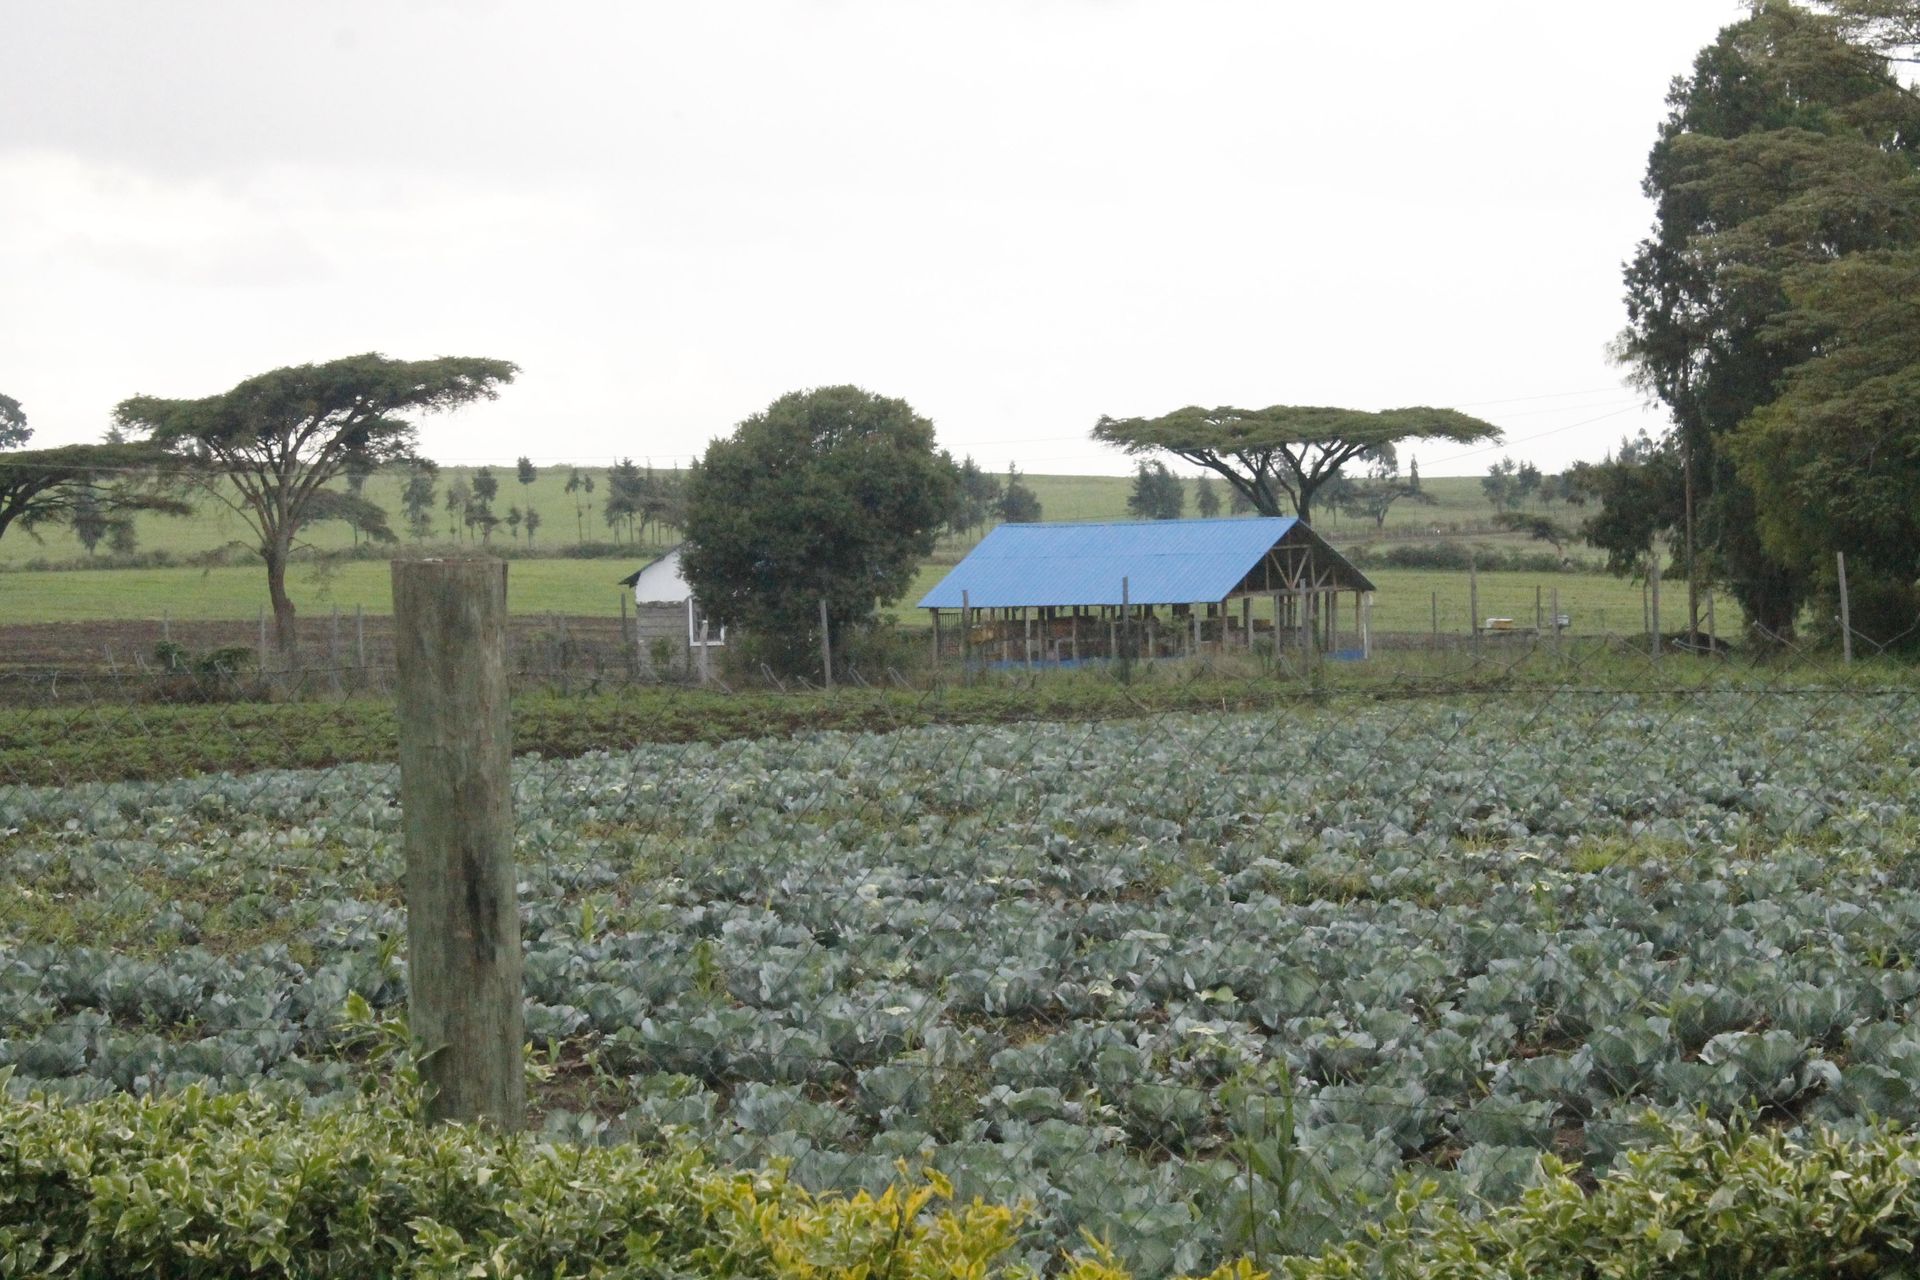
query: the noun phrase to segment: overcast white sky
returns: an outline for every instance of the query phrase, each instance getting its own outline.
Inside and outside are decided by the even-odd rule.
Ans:
[[[0,98],[0,389],[24,402],[41,444],[97,438],[125,395],[208,395],[260,370],[365,351],[500,356],[524,369],[498,403],[423,422],[423,448],[441,461],[683,460],[784,390],[846,381],[905,398],[934,420],[947,448],[1036,472],[1126,471],[1130,463],[1085,438],[1098,415],[1155,414],[1187,404],[1453,405],[1505,427],[1512,452],[1552,470],[1663,420],[1624,386],[1604,347],[1623,322],[1618,267],[1650,222],[1637,186],[1670,79],[1743,7],[1730,0],[1388,0],[1364,5],[1192,0],[794,0],[788,3],[300,3],[259,0],[0,0],[8,55]],[[1420,459],[1427,475],[1480,471],[1499,454],[1430,449]]]

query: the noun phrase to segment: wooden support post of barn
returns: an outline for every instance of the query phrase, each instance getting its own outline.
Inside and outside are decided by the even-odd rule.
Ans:
[[[962,676],[963,684],[970,682],[972,662],[972,641],[973,613],[968,592],[962,591],[962,651],[963,665]]]
[[[931,611],[931,654],[932,658],[931,671],[931,679],[937,684],[939,678],[942,646],[941,611],[936,608]]]
[[[508,685],[506,668],[507,566],[502,560],[398,560],[391,564],[397,675],[396,695],[408,930],[409,1022],[412,1035],[425,1049],[419,1068],[427,1089],[426,1116],[435,1121],[488,1122],[506,1131],[521,1128],[525,1117],[522,957],[512,845]]]

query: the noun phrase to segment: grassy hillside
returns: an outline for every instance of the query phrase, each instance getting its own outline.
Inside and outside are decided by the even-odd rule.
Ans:
[[[189,568],[0,574],[0,625],[126,619],[224,620],[253,618],[266,604],[265,574],[251,565],[202,570]],[[1482,573],[1479,577],[1482,616],[1506,615],[1530,626],[1537,587],[1544,602],[1555,588],[1577,631],[1640,631],[1642,593],[1637,585],[1598,574]],[[616,582],[629,568],[622,560],[522,559],[509,567],[510,605],[515,613],[556,613],[618,617],[622,590]],[[1458,572],[1375,569],[1368,572],[1378,586],[1373,623],[1380,631],[1423,631],[1429,628],[1436,593],[1442,629],[1465,632],[1468,592],[1467,575]],[[384,561],[348,561],[317,572],[311,567],[296,569],[289,589],[304,616],[322,616],[335,606],[385,615],[391,608],[389,568]],[[907,625],[920,625],[924,616],[911,606],[947,571],[947,566],[927,565],[894,611]],[[1678,595],[1663,603],[1668,627],[1678,625]],[[1731,604],[1722,603],[1722,629],[1732,625]]]
[[[493,468],[500,487],[493,509],[503,520],[510,506],[539,511],[542,519],[535,545],[555,550],[584,541],[603,542],[616,540],[601,516],[607,483],[604,468],[593,468],[595,493],[565,493],[568,467],[543,467],[532,486],[518,485],[511,467]],[[202,497],[193,517],[142,516],[135,525],[140,549],[188,556],[227,546],[245,547],[249,534],[242,520],[213,499]],[[1391,510],[1386,528],[1403,534],[1438,527],[1444,532],[1488,526],[1492,511],[1481,495],[1478,477],[1433,477],[1424,483],[1435,504],[1399,503]],[[1111,476],[1038,475],[1025,477],[1039,497],[1047,520],[1124,520],[1131,479]],[[85,559],[86,552],[68,529],[53,529],[38,541],[17,530],[0,540],[0,566]],[[397,534],[406,528],[400,498],[406,480],[397,471],[371,476],[363,492],[385,508]],[[1325,535],[1335,539],[1372,537],[1372,522],[1350,520],[1325,510],[1314,523]],[[328,550],[351,546],[355,538],[344,525],[329,524],[310,527],[302,536],[312,547]],[[451,467],[441,471],[437,492],[440,501],[455,480],[470,482],[475,468]],[[434,539],[446,541],[455,535],[443,506],[436,506]],[[503,525],[494,536],[497,544],[526,546],[525,536],[515,539]],[[1190,481],[1187,515],[1197,515]],[[1223,482],[1215,486],[1224,503],[1227,496]],[[673,541],[673,531],[662,531],[659,538]]]

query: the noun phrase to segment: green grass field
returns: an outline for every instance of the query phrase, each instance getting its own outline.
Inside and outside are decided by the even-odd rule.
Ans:
[[[0,624],[144,619],[219,620],[253,618],[266,603],[265,572],[253,565],[204,570],[187,568],[0,574]],[[1635,584],[1592,573],[1537,574],[1484,573],[1479,576],[1482,616],[1512,616],[1521,625],[1532,624],[1536,587],[1544,604],[1557,587],[1562,611],[1571,614],[1574,631],[1589,633],[1642,631],[1641,592]],[[618,616],[622,591],[616,580],[629,570],[622,560],[523,559],[509,564],[509,596],[514,612]],[[1468,585],[1465,573],[1380,569],[1370,572],[1378,587],[1372,618],[1376,631],[1427,631],[1436,592],[1443,631],[1466,632]],[[389,567],[383,561],[348,561],[317,571],[313,565],[295,569],[289,586],[298,608],[307,616],[360,607],[375,615],[391,611]],[[925,616],[911,606],[949,570],[947,566],[927,565],[894,612],[907,625],[921,625]],[[1677,626],[1683,597],[1673,593],[1662,605],[1667,628]],[[1723,631],[1733,623],[1726,605],[1720,614]]]
[[[0,572],[0,625],[126,619],[224,620],[253,618],[266,604],[264,572],[255,562],[241,561],[229,566]],[[618,579],[659,553],[656,546],[636,546],[630,557],[515,559],[510,570],[512,606],[518,613],[618,614]],[[1560,587],[1562,610],[1573,614],[1576,630],[1640,630],[1641,604],[1637,586],[1590,574],[1531,575],[1483,573],[1481,612],[1532,623],[1535,587]],[[538,545],[557,550],[580,540],[606,541],[611,533],[599,516],[605,476],[598,471],[595,495],[565,493],[566,467],[546,467],[532,486],[519,486],[511,468],[495,468],[500,484],[496,512],[518,505],[543,512]],[[1431,622],[1431,593],[1438,592],[1442,629],[1464,632],[1468,621],[1465,575],[1379,569],[1374,624],[1378,631],[1426,630]],[[338,607],[385,614],[390,606],[389,574],[382,559],[297,563],[289,585],[298,609],[310,616]],[[228,546],[244,551],[248,532],[240,518],[209,501],[189,518],[143,517],[137,526],[142,550],[189,556]],[[1387,524],[1402,534],[1439,528],[1444,538],[1463,528],[1483,530],[1491,515],[1476,477],[1436,477],[1425,482],[1434,504],[1399,504]],[[1126,519],[1128,477],[1028,476],[1049,520]],[[17,532],[0,542],[0,569],[40,560],[58,563],[85,559],[70,531],[58,528],[37,541]],[[922,620],[912,606],[969,546],[952,539],[942,544],[895,611],[910,625]],[[396,528],[402,524],[398,501],[403,477],[390,473],[370,477],[364,493],[387,507]],[[1372,537],[1372,523],[1343,520],[1331,511],[1315,522],[1322,534],[1343,543]],[[325,524],[308,531],[309,545],[325,550],[352,545],[345,527]],[[1476,542],[1507,546],[1526,545],[1514,535],[1472,533]],[[448,468],[440,474],[441,494],[456,479],[471,480],[472,468]],[[525,547],[503,528],[495,536],[496,547]],[[438,511],[436,533],[448,537],[445,511]]]
[[[494,469],[500,484],[493,511],[503,519],[511,506],[540,511],[542,519],[535,545],[556,550],[583,541],[604,542],[616,540],[600,514],[606,487],[604,469],[595,469],[596,493],[567,494],[567,467],[544,467],[531,487],[518,485],[511,467]],[[243,552],[251,545],[245,522],[216,502],[203,497],[192,517],[141,516],[135,523],[139,550],[190,556],[229,546]],[[1039,496],[1047,521],[1124,520],[1131,479],[1117,476],[1036,475],[1024,477]],[[1436,477],[1426,480],[1424,490],[1435,499],[1432,505],[1403,502],[1392,508],[1385,528],[1402,533],[1430,528],[1486,527],[1493,513],[1481,494],[1478,477]],[[39,561],[57,562],[86,559],[86,552],[70,530],[47,529],[38,541],[17,529],[0,541],[0,567]],[[396,533],[404,532],[405,522],[399,501],[405,477],[389,471],[369,478],[363,494],[383,506]],[[1372,537],[1372,522],[1351,520],[1329,510],[1316,513],[1315,528],[1335,541]],[[303,540],[320,551],[351,547],[354,537],[344,525],[326,523],[303,530]],[[442,498],[455,479],[470,482],[474,468],[443,469],[437,492]],[[436,507],[434,538],[445,541],[454,536],[444,507]],[[515,539],[503,524],[494,539],[502,546],[526,546],[525,535]],[[1197,516],[1190,481],[1187,516]],[[1224,503],[1227,494],[1224,483],[1215,484]],[[1508,541],[1507,535],[1490,535],[1491,540]],[[661,535],[670,542],[676,535],[668,530]]]

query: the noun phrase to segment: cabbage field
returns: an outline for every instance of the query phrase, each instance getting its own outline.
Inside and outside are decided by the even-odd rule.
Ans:
[[[1031,1203],[1030,1247],[1052,1251],[1097,1236],[1146,1275],[1194,1269],[1240,1251],[1302,1252],[1357,1231],[1408,1172],[1469,1203],[1516,1197],[1547,1153],[1598,1171],[1647,1133],[1651,1117],[1706,1113],[1792,1129],[1920,1120],[1920,728],[1908,694],[1717,690],[1674,695],[1547,691],[1097,723],[943,727],[654,748],[516,764],[527,984],[541,1124],[581,1142],[688,1140],[740,1165],[784,1161],[810,1187],[877,1186],[906,1164],[941,1169],[963,1195]],[[76,1098],[205,1084],[339,1095],[370,1074],[368,1030],[344,1017],[353,995],[397,1015],[405,1000],[396,778],[391,768],[350,768],[0,792],[0,1060],[14,1090],[49,1089]]]

